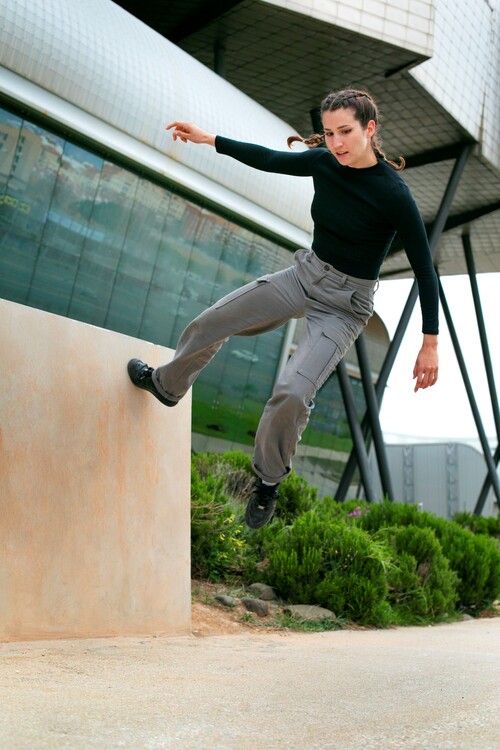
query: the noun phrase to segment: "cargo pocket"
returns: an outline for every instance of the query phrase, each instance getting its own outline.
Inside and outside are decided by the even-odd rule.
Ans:
[[[215,303],[214,307],[218,309],[250,292],[265,283],[269,283],[270,280],[269,275],[265,275],[233,291]]]
[[[316,342],[309,351],[307,358],[298,369],[298,373],[305,377],[315,386],[316,390],[320,388],[335,368],[340,358],[338,343],[327,332],[322,331],[320,336]]]

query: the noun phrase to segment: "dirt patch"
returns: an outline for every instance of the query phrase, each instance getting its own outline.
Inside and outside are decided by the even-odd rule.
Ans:
[[[216,601],[215,597],[218,593],[232,596],[236,599],[247,594],[243,589],[236,590],[220,585],[202,581],[192,581],[193,598],[192,605],[192,631],[194,636],[201,637],[216,635],[255,633],[266,633],[287,632],[287,628],[279,627],[274,621],[277,615],[283,612],[279,603],[269,602],[270,613],[265,619],[250,614],[239,601],[234,608],[229,608]]]

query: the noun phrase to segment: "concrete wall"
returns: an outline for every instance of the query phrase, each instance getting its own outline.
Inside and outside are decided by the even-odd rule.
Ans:
[[[126,371],[127,360],[136,355],[154,365],[169,361],[173,352],[162,347],[0,299],[0,530],[0,640],[16,640],[137,634],[182,634],[190,631],[190,469],[191,407],[189,395],[176,409],[169,409],[130,383]]]

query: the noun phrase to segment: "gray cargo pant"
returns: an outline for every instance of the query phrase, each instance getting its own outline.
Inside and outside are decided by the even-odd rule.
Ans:
[[[256,433],[253,467],[259,478],[270,483],[279,483],[289,474],[293,455],[309,418],[316,392],[322,386],[353,343],[373,313],[373,296],[377,282],[345,275],[324,262],[312,251],[302,249],[295,252],[294,265],[287,269],[263,276],[227,295],[201,314],[186,327],[179,340],[174,358],[170,363],[154,370],[153,380],[159,392],[169,400],[178,401],[184,396],[199,374],[230,336],[250,336],[274,330],[293,318],[306,317],[307,330],[280,376],[266,405]]]

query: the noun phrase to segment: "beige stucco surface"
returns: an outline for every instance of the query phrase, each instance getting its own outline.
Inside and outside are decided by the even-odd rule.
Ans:
[[[154,366],[169,360],[173,352],[162,347],[0,299],[0,478],[0,641],[60,637],[84,637],[100,635],[181,634],[190,631],[190,558],[189,549],[190,425],[190,395],[175,409],[168,409],[150,395],[131,385],[125,368],[129,358],[138,356]]]

